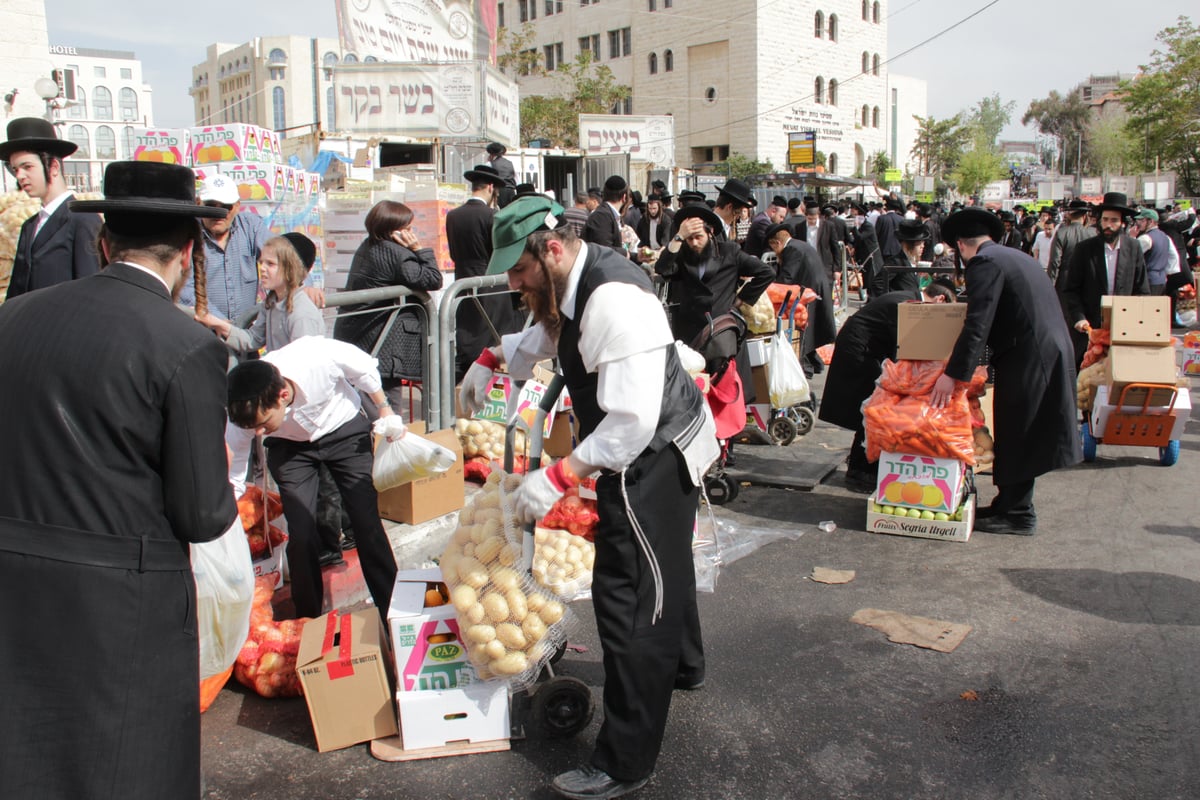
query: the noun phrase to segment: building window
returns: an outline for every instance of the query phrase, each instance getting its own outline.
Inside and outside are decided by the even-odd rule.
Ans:
[[[102,86],[98,86],[93,91],[93,99],[94,117],[97,119],[109,120],[113,119],[112,95],[108,89]]]
[[[878,106],[875,106],[872,111],[872,128],[880,128],[880,110]]]
[[[862,5],[862,19],[865,21],[869,21],[870,17],[870,0],[863,0]]]
[[[580,7],[597,4],[600,0],[580,0]]]
[[[527,3],[528,16],[531,21],[537,19],[537,7],[536,0],[522,0]]]
[[[498,28],[505,28],[504,3],[497,3],[497,24]]]
[[[121,79],[128,80],[132,80],[133,76],[131,68],[120,68],[120,75]]]
[[[611,114],[616,115],[628,115],[632,114],[632,98],[624,98],[624,99],[616,101],[610,111]]]
[[[108,126],[102,125],[97,128],[95,137],[96,147],[96,158],[104,160],[116,160],[117,156],[115,134],[112,128]]]
[[[268,55],[268,63],[273,64],[286,64],[288,59],[285,51],[279,48],[273,48]]]
[[[828,155],[827,164],[827,172],[836,175],[837,173],[838,161],[836,153],[832,153]]]
[[[649,74],[654,75],[658,73],[658,58],[656,53],[651,52],[648,57],[648,64]]]
[[[870,109],[868,105],[864,104],[861,109],[861,127],[865,128],[869,126],[870,118]]]
[[[832,41],[837,41],[838,35],[838,19],[836,14],[830,14],[828,21],[828,38]]]
[[[269,71],[270,79],[273,80],[283,80],[285,76],[285,69],[282,67],[270,67]],[[363,60],[365,61],[370,60],[370,56]]]
[[[861,65],[862,63],[861,71],[865,74],[869,72],[870,68],[870,55],[867,51],[863,51]]]
[[[125,126],[122,131],[122,153],[121,158],[127,160],[132,159],[134,151],[135,145],[134,129],[130,126]]]
[[[275,87],[272,91],[272,98],[274,130],[279,131],[286,127],[286,109],[285,92],[282,87]]]
[[[612,59],[630,55],[632,50],[631,43],[631,28],[624,28],[622,29],[608,32],[609,50],[609,58]]]
[[[878,24],[880,20],[880,3],[875,1],[872,5],[872,22]]]
[[[69,127],[67,138],[77,145],[78,149],[75,155],[76,159],[85,159],[90,158],[90,142],[88,132],[84,126],[76,124]]]
[[[94,77],[101,78],[106,78],[106,68],[103,66],[95,66],[93,70]]]
[[[875,53],[872,58],[872,74],[878,77],[880,66],[880,57],[878,53]]]
[[[133,121],[138,119],[138,102],[137,93],[131,88],[126,87],[119,90],[119,106],[122,120],[127,121]]]
[[[825,86],[823,77],[818,76],[814,81],[813,99],[815,104],[822,104],[824,100],[824,94]]]
[[[672,72],[674,68],[673,50],[666,50],[664,53],[664,72]]]
[[[87,119],[87,93],[83,86],[76,84],[76,93],[77,101],[75,104],[68,106],[67,111],[68,117],[72,119]]]
[[[545,62],[547,71],[556,71],[564,62],[563,44],[560,42],[544,46],[544,50]]]
[[[814,17],[814,34],[815,38],[823,38],[824,34],[825,24],[824,26],[825,18],[823,12],[817,11]]]
[[[336,131],[336,96],[333,86],[326,89],[327,121],[326,129],[330,131]]]
[[[655,12],[657,9],[657,4],[656,0],[648,0],[648,12]]]
[[[592,60],[599,60],[601,56],[600,49],[599,34],[594,34],[590,36],[579,37],[579,42],[580,54],[587,53],[591,55]]]
[[[372,55],[368,55],[363,58],[363,63],[377,63],[378,59]]]
[[[347,53],[343,58],[343,63],[358,63],[358,57],[353,53]]]
[[[664,0],[663,5],[664,9],[669,9],[673,7],[673,0]]]
[[[705,90],[704,99],[707,104],[715,104],[719,96],[716,87],[709,87]]]
[[[838,83],[836,79],[830,79],[828,86],[828,104],[835,107],[838,103]]]
[[[563,0],[545,0],[545,15],[550,16],[556,14],[561,14],[563,11]]]

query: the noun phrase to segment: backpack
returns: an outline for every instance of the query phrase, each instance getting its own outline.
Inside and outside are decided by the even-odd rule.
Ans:
[[[730,361],[736,357],[743,347],[747,334],[747,322],[738,310],[732,310],[715,318],[707,314],[709,322],[697,335],[690,346],[705,358],[705,370],[714,382],[719,381]]]

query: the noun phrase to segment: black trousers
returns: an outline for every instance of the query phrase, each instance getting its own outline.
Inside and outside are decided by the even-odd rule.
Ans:
[[[672,446],[659,453],[641,455],[625,472],[623,493],[621,475],[603,474],[597,485],[599,517],[592,594],[605,671],[604,718],[592,758],[592,764],[618,780],[640,780],[653,772],[664,734],[672,692],[677,674],[692,679],[704,675],[704,668],[691,544],[699,493],[688,477],[680,453]],[[661,577],[662,616],[655,617],[656,596],[655,563]],[[626,496],[644,538],[638,534],[627,512]]]
[[[1036,523],[1036,515],[1034,509],[1033,500],[1035,481],[1031,480],[1010,484],[996,484],[997,494],[991,505],[994,515],[1006,515],[1018,522]]]
[[[320,465],[326,465],[341,495],[344,510],[348,514],[358,542],[358,550],[366,584],[381,616],[386,616],[397,569],[391,547],[378,514],[378,501],[371,474],[373,462],[369,422],[360,414],[331,433],[313,442],[299,442],[275,438],[265,439],[268,467],[279,487],[290,536],[287,552],[293,598],[298,617],[316,617],[323,613],[324,591],[319,561],[320,545],[316,516]]]

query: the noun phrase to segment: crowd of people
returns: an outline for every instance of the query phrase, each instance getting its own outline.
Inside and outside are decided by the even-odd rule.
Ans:
[[[371,419],[392,417],[424,348],[403,324],[382,338],[391,304],[345,306],[326,338],[323,291],[310,285],[317,245],[300,233],[272,236],[261,218],[241,208],[235,185],[217,174],[197,185],[187,167],[119,161],[106,169],[104,200],[74,201],[61,178],[72,148],[40,120],[14,120],[0,157],[43,210],[23,227],[8,300],[0,311],[0,454],[8,478],[0,488],[0,596],[23,613],[6,615],[0,633],[22,647],[0,649],[0,677],[8,704],[0,722],[0,796],[85,797],[98,785],[130,797],[199,797],[198,653],[188,544],[224,536],[235,522],[235,493],[254,474],[252,440],[263,437],[266,469],[279,487],[291,537],[287,549],[296,614],[317,617],[325,608],[321,569],[357,545],[373,603],[385,614],[396,571],[371,480]],[[556,358],[580,425],[578,445],[567,457],[527,475],[513,498],[521,521],[534,522],[583,479],[595,474],[599,517],[592,596],[605,667],[604,719],[590,760],[553,780],[553,790],[568,798],[619,797],[647,783],[659,754],[673,692],[702,688],[705,665],[690,546],[705,472],[718,456],[716,425],[706,392],[726,403],[754,400],[746,354],[729,352],[707,381],[689,378],[674,342],[702,342],[715,319],[753,307],[772,282],[817,292],[801,349],[809,376],[824,368],[816,348],[835,342],[820,419],[855,431],[845,479],[853,489],[874,488],[874,466],[866,458],[861,408],[885,359],[895,358],[897,307],[904,302],[966,303],[966,322],[929,400],[937,408],[970,379],[986,348],[994,376],[995,498],[978,512],[977,530],[1024,535],[1035,533],[1034,479],[1081,459],[1074,396],[1081,337],[1099,323],[1101,295],[1172,294],[1191,280],[1199,232],[1194,213],[1131,206],[1122,195],[1013,212],[912,203],[890,194],[876,202],[774,197],[762,210],[750,185],[731,177],[710,197],[654,182],[644,197],[616,174],[563,205],[516,178],[500,144],[493,144],[486,161],[463,174],[472,196],[444,222],[456,279],[505,274],[509,292],[486,294],[456,316],[458,407],[468,416],[482,405],[497,368],[523,380],[541,359]],[[440,289],[446,279],[403,202],[382,201],[370,210],[345,288]],[[844,268],[856,271],[865,304],[838,329],[832,298]],[[130,658],[130,649],[153,648],[155,660]],[[88,759],[60,759],[73,746]],[[111,690],[94,691],[98,674]]]

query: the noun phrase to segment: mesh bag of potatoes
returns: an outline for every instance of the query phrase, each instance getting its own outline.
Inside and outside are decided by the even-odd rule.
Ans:
[[[498,423],[486,420],[458,418],[455,422],[455,431],[463,447],[464,457],[468,459],[479,456],[496,461],[502,461],[505,453],[505,427]],[[515,431],[514,446],[514,453],[524,453],[526,449],[525,434],[519,429]]]
[[[561,601],[520,569],[522,529],[512,510],[511,495],[523,480],[521,475],[505,475],[499,468],[490,474],[483,488],[459,514],[458,526],[439,562],[470,660],[481,680],[506,680],[513,692],[532,686],[544,665],[565,641],[569,612]]]
[[[535,530],[532,569],[533,576],[538,583],[567,602],[589,596],[595,555],[594,543],[567,531],[539,527]]]

